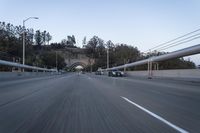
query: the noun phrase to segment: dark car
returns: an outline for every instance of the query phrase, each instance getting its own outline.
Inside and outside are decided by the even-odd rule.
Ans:
[[[108,76],[115,77],[123,77],[124,76],[124,72],[120,71],[109,71],[108,74]]]

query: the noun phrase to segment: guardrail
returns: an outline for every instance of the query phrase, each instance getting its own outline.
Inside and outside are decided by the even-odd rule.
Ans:
[[[25,69],[36,70],[40,71],[53,72],[57,72],[57,70],[55,69],[49,69],[37,67],[33,66],[25,65],[18,63],[12,62],[1,60],[0,61],[0,65],[8,66],[21,68]]]
[[[178,58],[182,57],[196,54],[200,53],[200,44],[190,47],[186,48],[176,51],[163,55],[151,57],[150,58],[135,62],[127,64],[126,64],[119,66],[106,69],[103,70],[106,71],[121,69],[140,65],[149,64],[149,62],[157,62],[171,59]]]

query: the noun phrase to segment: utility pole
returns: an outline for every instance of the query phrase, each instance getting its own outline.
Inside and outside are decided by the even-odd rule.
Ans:
[[[23,65],[25,65],[25,22],[29,20],[30,19],[40,19],[37,17],[30,17],[24,20],[23,21]],[[24,73],[24,68],[23,71]]]
[[[25,20],[23,20],[23,65],[25,65]],[[23,71],[24,73],[24,68]]]
[[[125,58],[124,61],[124,65],[127,63]],[[126,71],[126,67],[124,67],[124,74]]]
[[[57,50],[56,52],[56,67],[57,71],[58,69],[57,66],[58,68],[57,56]]]
[[[148,79],[152,79],[153,74],[152,76],[153,73],[152,72],[152,58],[149,58],[148,63]]]
[[[109,48],[107,48],[107,70],[109,67]]]
[[[93,68],[92,67],[92,61],[90,61],[90,71],[92,74],[93,69],[92,71]],[[93,58],[93,52],[92,54],[92,60]]]

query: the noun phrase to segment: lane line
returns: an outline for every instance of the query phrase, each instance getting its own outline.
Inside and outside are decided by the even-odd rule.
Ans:
[[[122,98],[128,102],[132,104],[145,112],[159,120],[171,127],[178,131],[178,132],[183,133],[189,133],[189,132],[175,125],[161,117],[156,114],[152,112],[137,104],[133,102],[127,98],[126,97],[120,96]]]

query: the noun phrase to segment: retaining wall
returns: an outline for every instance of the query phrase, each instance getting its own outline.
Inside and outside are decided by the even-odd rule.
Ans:
[[[199,78],[200,80],[200,69],[176,69],[174,70],[154,70],[152,76],[155,77],[166,77],[181,78]],[[148,71],[127,71],[127,75],[132,76],[148,76]]]
[[[0,72],[0,81],[3,80],[15,79],[26,78],[30,78],[39,77],[53,75],[56,73],[54,72]]]

